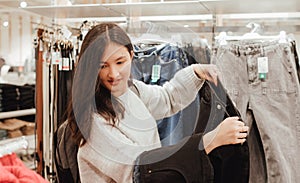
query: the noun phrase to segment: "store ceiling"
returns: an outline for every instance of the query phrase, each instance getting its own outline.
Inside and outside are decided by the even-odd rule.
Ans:
[[[214,14],[218,15],[223,14],[221,15],[264,13],[294,13],[295,17],[289,18],[288,15],[285,17],[276,17],[267,19],[259,16],[255,19],[251,18],[251,21],[262,22],[266,19],[269,23],[275,20],[274,25],[279,26],[276,24],[300,25],[300,0],[213,0],[25,0],[28,4],[28,8],[19,8],[19,4],[21,0],[0,0],[0,13],[19,11],[36,14],[53,19],[68,21],[73,23],[76,22],[81,23],[82,19],[93,18],[122,18],[125,20],[129,17],[142,17],[165,16],[180,16],[185,15],[187,19],[181,20],[174,20],[183,24],[190,24],[194,27],[198,27],[202,25],[201,19],[205,21],[205,18],[195,18],[196,16],[203,15],[210,15]],[[248,20],[245,18],[237,23],[237,18],[231,18],[231,16],[226,16],[230,17],[221,21],[224,27],[235,24],[237,26],[245,25]],[[211,26],[211,17],[207,22],[204,26]],[[52,6],[53,2],[58,2],[59,5]],[[71,3],[73,5],[67,5]]]
[[[161,0],[149,0],[136,3],[124,3],[124,0],[107,1],[103,0],[102,1],[96,0],[69,0],[74,6],[51,6],[53,0],[26,0],[28,7],[24,10],[44,16],[54,18],[68,18],[91,17],[101,17],[105,16],[107,17],[130,16],[150,16],[173,15],[186,15],[205,14],[214,13],[221,14],[244,13],[260,13],[283,12],[300,12],[300,0],[285,0],[287,1],[279,0],[200,0],[202,1],[194,0],[179,1]],[[18,8],[21,0],[0,0],[0,7],[6,7],[8,10],[12,8]],[[67,4],[68,0],[60,0],[61,4]],[[122,2],[120,3],[106,3],[108,2]]]

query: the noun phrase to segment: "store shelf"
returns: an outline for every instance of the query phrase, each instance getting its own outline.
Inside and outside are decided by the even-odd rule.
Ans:
[[[0,112],[0,119],[10,118],[29,115],[34,115],[36,113],[36,109],[34,108],[31,109],[27,109],[14,111],[4,112]]]

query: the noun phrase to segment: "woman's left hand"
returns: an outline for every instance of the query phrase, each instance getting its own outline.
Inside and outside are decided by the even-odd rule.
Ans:
[[[213,82],[216,86],[217,84],[217,79],[219,75],[219,71],[216,65],[210,64],[193,64],[193,67],[194,71],[199,78],[207,80]]]

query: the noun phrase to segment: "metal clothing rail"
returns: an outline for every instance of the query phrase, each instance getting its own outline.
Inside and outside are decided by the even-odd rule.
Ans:
[[[34,108],[30,109],[28,109],[13,111],[4,112],[0,112],[0,119],[2,119],[16,117],[20,116],[33,115],[36,113],[36,109]]]

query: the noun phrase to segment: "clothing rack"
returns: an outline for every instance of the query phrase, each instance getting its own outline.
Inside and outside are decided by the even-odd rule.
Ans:
[[[215,39],[219,44],[220,45],[226,45],[227,43],[227,41],[238,41],[247,40],[251,41],[260,40],[258,41],[267,40],[278,40],[279,43],[286,43],[288,39],[288,38],[285,31],[279,31],[281,32],[277,35],[273,36],[266,36],[260,35],[257,33],[252,32],[248,33],[247,33],[241,36],[230,36],[225,32],[221,32],[217,37],[216,35]]]
[[[36,113],[36,109],[34,108],[30,109],[28,109],[13,111],[5,112],[1,112],[0,120],[1,119],[2,119],[14,117],[29,115],[32,115]]]
[[[37,102],[40,107],[36,114],[37,123],[38,145],[37,143],[38,163],[37,172],[44,175],[45,178],[50,182],[55,182],[54,153],[55,150],[53,145],[54,141],[53,137],[56,130],[62,120],[68,97],[68,91],[67,87],[69,87],[71,83],[70,79],[72,78],[72,71],[76,61],[79,50],[79,41],[78,37],[72,36],[70,30],[69,32],[65,26],[60,29],[56,29],[53,33],[45,32],[48,30],[39,29],[38,34],[39,41],[36,49],[38,53],[37,60],[37,88],[36,93],[39,93]]]
[[[8,154],[10,154],[17,151],[22,149],[26,149],[28,148],[28,144],[29,144],[25,137],[23,135],[22,137],[15,139],[10,139],[6,140],[9,141],[4,143],[5,144],[0,144],[0,157],[2,157]]]
[[[251,29],[251,31],[241,36],[228,36],[226,32],[220,32],[220,34],[219,35],[215,37],[215,39],[219,45],[227,45],[227,41],[241,41],[245,40],[250,41],[255,41],[274,40],[278,40],[279,43],[286,43],[288,42],[288,38],[285,31],[280,31],[278,35],[269,35],[267,36],[261,35],[258,33],[261,28],[262,27],[258,24],[254,22],[251,22],[247,24],[246,27]]]

